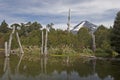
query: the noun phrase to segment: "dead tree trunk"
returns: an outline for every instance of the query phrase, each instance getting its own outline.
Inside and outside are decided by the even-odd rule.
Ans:
[[[48,34],[47,28],[46,27],[46,31],[45,42],[44,51],[45,57],[47,54],[47,46]]]
[[[15,27],[13,25],[13,29],[11,34],[10,35],[8,48],[8,53],[10,56],[11,48],[12,37],[15,32]]]
[[[20,40],[20,39],[17,31],[16,34],[19,45],[20,49],[20,53],[24,54],[22,53],[24,53]]]
[[[8,48],[8,53],[9,55],[11,51],[11,47],[12,35],[14,34],[10,34],[10,36]]]
[[[44,52],[44,46],[43,48],[44,44],[44,36],[43,38],[44,34],[42,29],[42,40],[41,51],[42,56]]]
[[[93,32],[92,33],[92,48],[95,53],[96,47],[95,40],[95,36]]]
[[[9,43],[5,42],[5,57],[9,57],[8,50],[8,44]]]

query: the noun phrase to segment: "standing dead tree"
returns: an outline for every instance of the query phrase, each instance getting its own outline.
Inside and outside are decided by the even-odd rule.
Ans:
[[[48,30],[46,26],[46,31],[45,40],[44,51],[45,57],[48,53],[47,51],[47,47],[48,35]]]
[[[12,30],[12,33],[10,34],[9,41],[8,45],[7,45],[7,42],[5,42],[5,53],[6,55],[4,55],[8,57],[10,54],[11,53],[11,44],[12,44],[13,34],[15,34],[16,33],[16,37],[17,37],[18,44],[20,49],[20,53],[22,53],[23,55],[24,52],[20,40],[18,32],[16,30],[19,25],[19,24],[13,24],[12,27],[13,30]],[[8,46],[8,47],[7,47]]]
[[[44,46],[43,48],[44,44],[44,34],[43,29],[41,29],[42,33],[42,41],[41,48],[41,52],[42,56],[44,53]]]
[[[71,15],[70,17],[71,10],[69,8],[68,17],[67,27],[68,25],[67,30],[69,33],[70,31],[71,23],[70,25]]]
[[[44,30],[43,28],[41,29],[42,33],[42,39],[41,50],[41,54],[45,56],[47,56],[48,52],[47,50],[48,38],[48,28],[52,26],[52,24],[48,24]],[[44,33],[45,30],[45,35]]]
[[[92,41],[92,49],[94,53],[96,51],[96,47],[95,36],[94,31],[91,31]]]

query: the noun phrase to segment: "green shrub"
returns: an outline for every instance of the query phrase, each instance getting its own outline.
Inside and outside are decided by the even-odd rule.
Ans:
[[[117,52],[113,51],[112,51],[112,55],[111,53],[112,57],[114,57],[119,55]]]
[[[110,53],[108,53],[104,50],[99,48],[97,50],[96,48],[95,55],[95,56],[102,57],[106,57],[110,55]]]
[[[84,50],[83,48],[83,53],[86,54],[92,54],[93,56],[93,51],[91,49],[87,48],[85,48]]]

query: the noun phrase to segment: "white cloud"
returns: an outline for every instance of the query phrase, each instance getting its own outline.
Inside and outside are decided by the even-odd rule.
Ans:
[[[120,1],[118,0],[92,0],[90,3],[89,1],[87,2],[75,5],[72,7],[73,11],[73,14],[76,15],[84,15],[97,14],[103,14],[106,10],[113,9],[119,9],[120,7],[119,2],[120,4]]]
[[[64,3],[64,1],[62,0],[55,1],[55,0],[50,1],[46,0],[38,1],[40,0],[34,0],[36,1],[32,0],[33,1],[29,0],[31,1],[27,3],[27,6],[25,5],[24,4],[22,8],[18,7],[20,8],[16,9],[15,13],[17,13],[21,14],[19,13],[23,14],[21,13],[27,14],[38,15],[49,14],[66,15],[67,13],[69,8],[70,8],[72,9],[72,13],[73,17],[75,15],[83,15],[98,14],[104,14],[105,11],[111,9],[119,9],[120,5],[119,6],[120,1],[118,0],[93,0],[81,3],[81,0],[77,1],[79,0],[75,0],[79,3],[70,4],[72,3]],[[68,0],[67,0],[68,2],[70,1]],[[38,5],[35,5],[36,4]]]
[[[68,28],[67,24],[63,23],[64,24],[54,24],[53,28],[58,29],[60,29],[67,30],[67,26]],[[71,25],[70,29],[71,29],[77,24],[75,23],[71,23]]]

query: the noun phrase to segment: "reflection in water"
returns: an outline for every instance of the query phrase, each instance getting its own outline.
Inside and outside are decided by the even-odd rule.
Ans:
[[[83,63],[79,61],[74,61],[73,59],[73,63],[69,56],[68,58],[60,59],[62,58],[58,59],[50,59],[46,57],[42,57],[39,63],[35,62],[27,62],[26,64],[25,60],[23,63],[21,63],[23,55],[22,57],[21,55],[20,59],[17,64],[17,67],[12,65],[10,65],[10,63],[9,58],[5,58],[4,71],[4,73],[2,77],[0,77],[0,80],[114,80],[114,79],[108,72],[106,76],[107,77],[102,78],[99,76],[98,69],[99,69],[103,70],[97,65],[101,65],[101,63],[98,63],[96,59],[94,59],[90,61],[87,63]],[[88,68],[92,70],[92,73],[88,71],[86,73],[86,69]],[[84,71],[85,71],[84,75],[80,75],[82,74],[80,72]],[[27,65],[26,69],[24,71],[24,65]],[[65,63],[67,64],[63,64],[64,60],[66,61]],[[11,69],[15,67],[16,67],[16,69]],[[105,66],[108,64],[103,65]],[[104,71],[100,71],[103,72],[104,74]],[[29,72],[33,71],[32,72],[32,73]]]
[[[90,80],[101,80],[96,72],[96,59],[91,59],[93,67],[93,75],[89,76]],[[106,76],[104,80],[114,80],[113,77],[112,78],[109,74],[107,77]],[[89,79],[88,78],[88,80],[89,80]]]
[[[11,80],[11,76],[9,75],[11,75],[10,70],[9,57],[6,57],[4,61],[4,70],[3,68],[4,72],[4,73],[2,77],[2,80]]]
[[[46,74],[47,72],[46,68],[47,64],[47,57],[41,57],[41,73]]]
[[[24,54],[22,54],[21,53],[20,58],[15,71],[17,73],[19,73],[19,69],[22,59]]]
[[[93,73],[96,73],[95,69],[96,67],[96,59],[92,59],[93,67]]]
[[[28,77],[24,75],[21,74],[17,75],[12,75],[11,79],[2,79],[5,80],[19,80],[17,79],[21,80],[102,80],[98,75],[97,73],[93,75],[91,75],[84,77],[79,76],[79,74],[78,73],[73,71],[73,73],[72,71],[69,77],[69,79],[68,79],[68,75],[66,71],[61,71],[63,72],[59,73],[56,71],[53,72],[49,75],[40,73],[42,74],[38,75],[37,75],[33,77],[34,76],[28,76]],[[103,79],[104,80],[112,80],[114,79],[110,76],[108,76]]]

